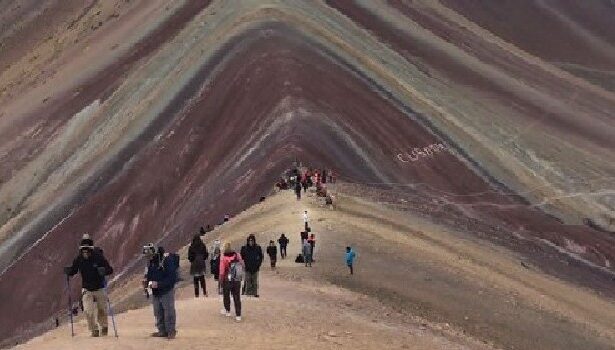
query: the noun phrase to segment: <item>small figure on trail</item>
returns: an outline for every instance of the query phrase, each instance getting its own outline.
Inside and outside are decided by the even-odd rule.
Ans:
[[[206,232],[205,228],[201,226],[199,231],[199,235],[202,236],[203,236],[207,233]]]
[[[193,277],[195,297],[199,298],[199,283],[202,289],[204,297],[208,297],[205,278],[207,266],[207,261],[209,254],[205,245],[202,241],[199,235],[195,235],[188,250],[188,259],[190,262],[190,273]]]
[[[314,253],[316,241],[315,234],[311,233],[307,241],[311,246],[311,251],[312,261],[315,261],[313,260],[314,256]]]
[[[79,272],[82,279],[82,295],[85,313],[89,330],[92,337],[106,336],[108,332],[107,305],[107,299],[105,291],[105,276],[112,274],[113,270],[104,256],[102,250],[94,247],[93,240],[86,234],[84,234],[80,243],[79,250],[79,254],[73,261],[72,265],[64,268],[65,273],[69,278]]]
[[[303,242],[302,253],[304,261],[306,268],[309,264],[310,268],[312,265],[312,246],[307,240]]]
[[[224,222],[228,222],[230,220],[230,216],[229,214],[225,214],[223,220]]]
[[[218,294],[221,295],[222,293],[222,286],[219,280],[220,259],[221,255],[221,243],[219,239],[215,239],[212,248],[212,257],[210,261],[210,270],[218,286]]]
[[[327,178],[328,174],[326,168],[323,168],[322,173],[322,183],[325,184],[327,183],[328,177]]]
[[[287,254],[287,246],[289,242],[288,238],[284,235],[286,234],[281,234],[280,239],[279,237],[278,242],[280,246],[280,250],[281,258],[284,259],[286,258]]]
[[[232,294],[236,316],[235,318],[237,322],[241,321],[241,283],[244,276],[245,266],[243,261],[241,255],[236,253],[231,247],[230,243],[224,243],[223,255],[221,257],[219,273],[219,277],[222,284],[224,309],[222,309],[220,313],[230,318],[230,297]]]
[[[153,244],[144,247],[144,253],[148,259],[148,264],[147,271],[144,282],[148,287],[152,289],[152,301],[156,323],[157,331],[151,334],[152,337],[166,337],[169,339],[174,339],[176,335],[176,318],[174,288],[178,278],[179,258],[176,254],[165,253],[164,247],[159,246],[157,251]]]
[[[247,295],[251,295],[258,298],[259,297],[258,290],[258,273],[264,257],[261,247],[256,243],[254,234],[249,234],[246,245],[241,248],[241,256],[245,265],[245,271],[244,294]]]
[[[333,210],[334,208],[333,199],[331,195],[330,194],[326,194],[328,195],[325,198],[325,206],[328,207]]]
[[[350,273],[352,276],[353,272],[353,264],[356,257],[356,254],[349,245],[346,248],[346,256],[345,254],[346,263],[349,268]]]
[[[309,226],[309,217],[307,211],[308,210],[304,211],[303,215],[303,219],[306,231],[307,231],[307,230]]]
[[[296,182],[294,188],[297,199],[298,200],[302,199],[301,198],[301,191],[302,187],[300,182]]]
[[[267,254],[269,255],[271,267],[272,271],[275,267],[277,259],[277,248],[274,241],[270,239],[269,245],[266,250]]]

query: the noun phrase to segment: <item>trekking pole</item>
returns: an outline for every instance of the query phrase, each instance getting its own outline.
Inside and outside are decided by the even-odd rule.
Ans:
[[[110,301],[109,295],[107,289],[107,285],[106,280],[104,280],[103,285],[103,289],[105,296],[107,300],[108,310],[112,320],[112,322],[114,333],[114,335],[117,339],[118,335],[113,311]]]
[[[73,318],[72,301],[70,287],[70,277],[67,273],[66,278],[67,289],[68,299],[68,308],[70,321],[71,327],[71,337],[74,337],[74,333]]]

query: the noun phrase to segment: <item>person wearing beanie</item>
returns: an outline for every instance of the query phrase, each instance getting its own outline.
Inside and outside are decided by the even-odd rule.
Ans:
[[[84,234],[79,245],[79,254],[73,261],[72,265],[64,268],[65,274],[70,277],[80,272],[82,280],[82,291],[83,304],[88,326],[92,337],[106,336],[108,334],[107,301],[105,290],[105,276],[112,274],[113,270],[100,249],[95,249],[93,241],[88,234]]]
[[[230,297],[232,294],[236,316],[236,321],[241,321],[241,282],[245,265],[240,254],[237,254],[232,248],[230,243],[226,242],[223,249],[223,253],[220,259],[219,278],[222,285],[223,295],[223,303],[224,307],[220,313],[230,318]]]
[[[241,248],[241,256],[245,264],[245,271],[244,294],[253,296],[259,298],[258,289],[258,273],[264,257],[261,247],[256,243],[254,234],[249,234],[246,245]]]

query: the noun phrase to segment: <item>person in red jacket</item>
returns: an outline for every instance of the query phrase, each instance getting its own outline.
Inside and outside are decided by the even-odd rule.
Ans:
[[[240,298],[241,294],[241,279],[244,276],[232,276],[231,269],[232,264],[238,262],[241,266],[243,272],[244,263],[240,254],[236,253],[231,247],[230,243],[224,243],[223,255],[220,258],[219,275],[219,279],[222,284],[224,309],[220,310],[222,314],[228,317],[231,317],[230,308],[230,296],[232,293],[234,304],[236,317],[235,318],[237,322],[241,321],[241,302]]]

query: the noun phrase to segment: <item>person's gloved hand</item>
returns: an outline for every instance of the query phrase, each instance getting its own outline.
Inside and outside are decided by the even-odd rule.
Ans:
[[[64,274],[65,274],[69,276],[71,275],[72,269],[71,267],[65,267],[63,268]]]
[[[106,272],[106,271],[105,267],[97,267],[97,270],[100,276],[105,276]]]

